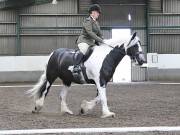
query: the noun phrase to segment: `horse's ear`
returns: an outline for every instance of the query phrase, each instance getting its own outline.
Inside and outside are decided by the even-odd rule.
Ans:
[[[135,32],[132,37],[131,40],[131,41],[136,37],[137,33],[138,32]]]

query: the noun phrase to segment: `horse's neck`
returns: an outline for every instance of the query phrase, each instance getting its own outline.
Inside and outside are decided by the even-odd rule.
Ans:
[[[106,57],[104,61],[105,61],[105,64],[106,62],[108,66],[112,68],[112,70],[116,70],[115,69],[119,63],[123,58],[126,54],[125,51],[124,46],[120,46],[122,47],[116,47],[110,51],[108,55]]]

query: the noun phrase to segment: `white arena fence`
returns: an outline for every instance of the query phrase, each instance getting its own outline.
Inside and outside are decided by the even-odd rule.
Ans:
[[[56,129],[37,129],[19,130],[0,130],[0,135],[12,135],[29,134],[61,134],[72,133],[72,134],[76,133],[80,134],[84,133],[88,134],[97,133],[138,133],[155,132],[180,132],[180,126],[172,127],[165,126],[161,126],[159,127],[121,127],[103,128],[74,128]]]

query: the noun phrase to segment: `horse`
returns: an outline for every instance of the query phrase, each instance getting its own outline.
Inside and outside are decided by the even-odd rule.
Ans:
[[[38,83],[31,89],[26,92],[35,99],[35,105],[34,109],[31,113],[38,113],[42,108],[44,103],[45,97],[46,97],[53,82],[59,77],[62,81],[63,88],[60,93],[61,107],[61,113],[63,114],[67,113],[68,114],[73,115],[73,113],[69,108],[66,102],[66,98],[69,88],[73,82],[81,84],[87,83],[91,83],[96,85],[97,89],[97,96],[90,101],[84,100],[81,102],[80,109],[80,114],[87,114],[88,111],[93,109],[98,103],[101,103],[102,109],[102,114],[101,118],[111,117],[115,117],[115,113],[110,111],[107,102],[106,91],[106,87],[108,83],[111,79],[114,73],[117,66],[122,59],[126,55],[130,56],[131,59],[139,65],[146,63],[143,52],[142,53],[141,43],[139,38],[135,33],[129,37],[125,38],[116,39],[116,40],[112,39],[106,40],[106,44],[102,44],[98,46],[93,46],[91,54],[84,63],[82,69],[81,75],[84,81],[83,83],[79,81],[73,76],[72,71],[75,60],[76,51],[72,49],[62,48],[55,50],[50,54],[49,59],[43,74],[40,78]]]

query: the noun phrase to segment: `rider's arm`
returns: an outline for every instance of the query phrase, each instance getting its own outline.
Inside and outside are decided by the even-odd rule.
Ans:
[[[95,34],[92,30],[92,26],[91,21],[87,20],[89,21],[85,21],[83,24],[83,26],[88,35],[96,41],[103,43],[103,39]]]
[[[97,35],[98,36],[102,39],[104,39],[103,36],[103,35],[100,28],[98,21],[97,24],[99,26],[98,30],[99,28]]]
[[[97,35],[98,36],[102,39],[103,39],[103,36],[100,30]]]

